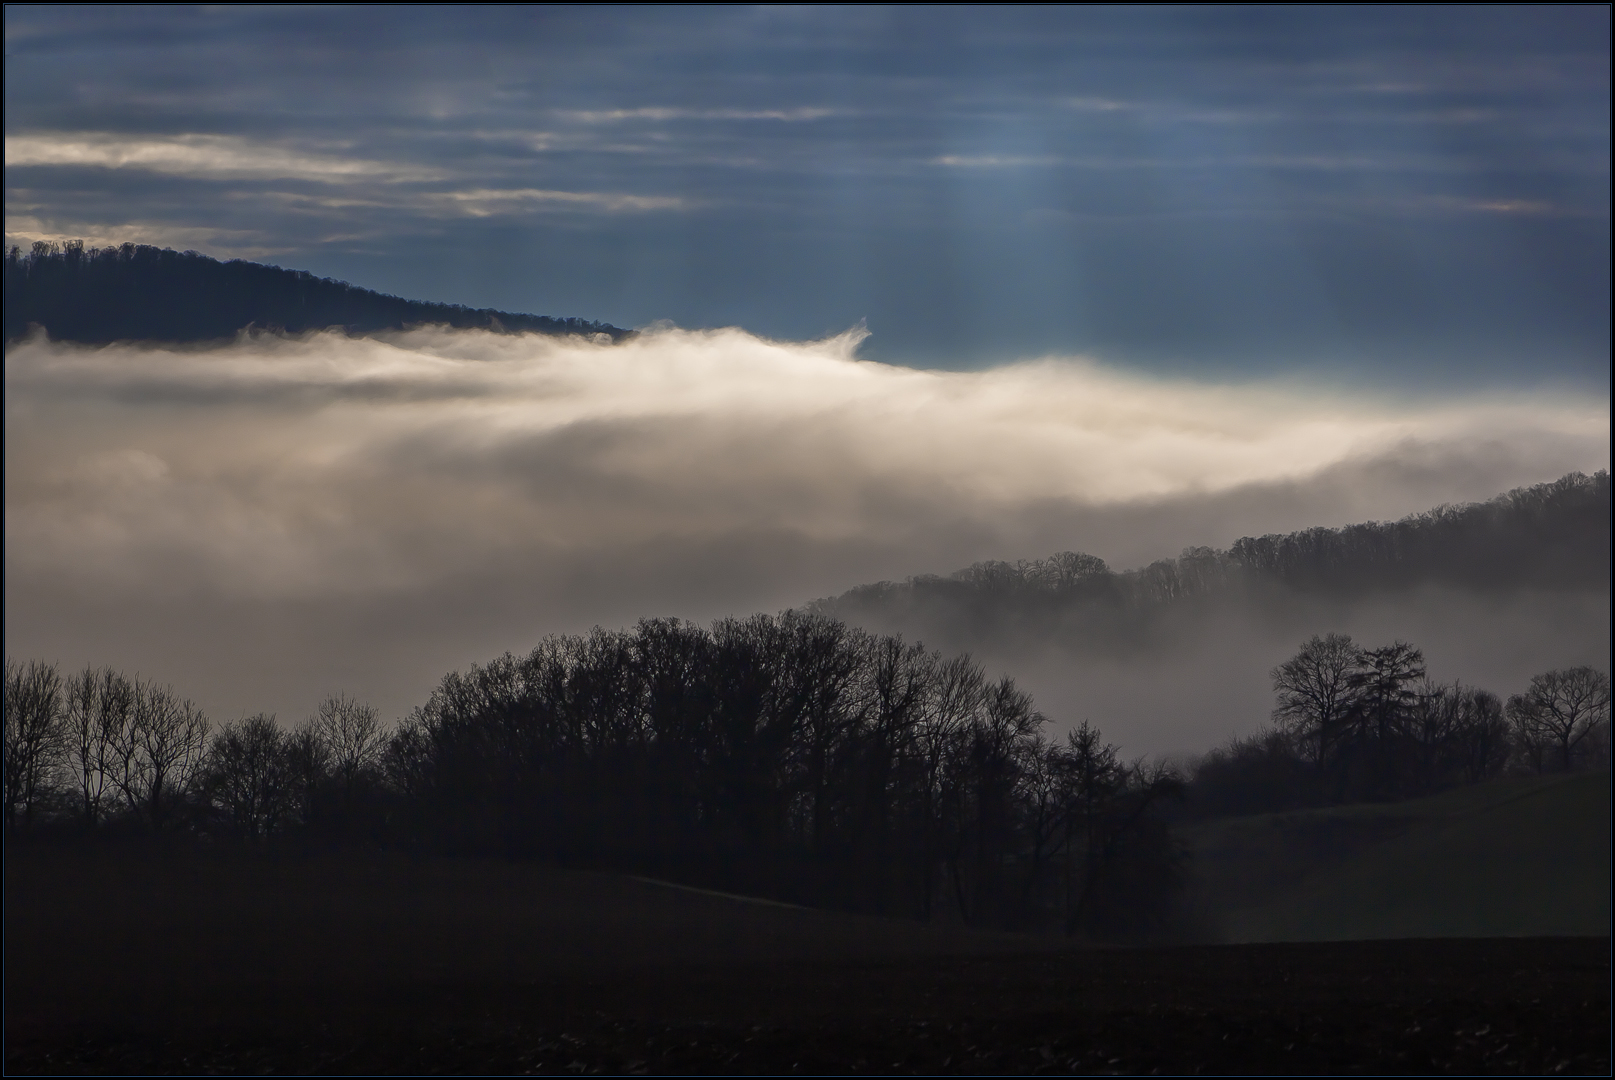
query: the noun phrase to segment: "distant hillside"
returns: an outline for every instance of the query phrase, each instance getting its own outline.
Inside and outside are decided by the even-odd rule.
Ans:
[[[1194,600],[1250,589],[1349,596],[1435,583],[1487,591],[1520,587],[1609,589],[1611,549],[1611,491],[1608,471],[1590,477],[1576,472],[1553,482],[1518,489],[1483,503],[1441,507],[1394,522],[1378,522],[1240,539],[1225,551],[1200,546],[1140,569],[1116,573],[1095,556],[1067,551],[1035,561],[977,563],[946,577],[927,575],[857,587],[840,596],[815,602],[813,609],[856,623],[923,628],[961,648],[1008,633],[1015,636],[1109,631]]]
[[[77,241],[61,245],[38,242],[27,255],[13,246],[4,261],[4,330],[7,343],[24,337],[30,324],[43,325],[52,339],[99,344],[122,340],[196,342],[230,337],[249,325],[292,333],[340,326],[353,334],[431,324],[512,332],[622,336],[628,332],[605,323],[405,300],[300,271],[238,260],[222,262],[200,254],[141,245],[88,249]]]

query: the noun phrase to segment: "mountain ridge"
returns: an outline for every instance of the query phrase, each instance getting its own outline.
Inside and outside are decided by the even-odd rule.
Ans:
[[[426,324],[445,324],[457,328],[564,335],[605,336],[616,342],[632,333],[606,323],[409,300],[301,271],[242,260],[220,261],[199,253],[132,244],[96,249],[75,240],[60,244],[38,241],[26,255],[14,245],[4,258],[4,329],[7,345],[26,336],[31,325],[41,325],[52,339],[100,345],[123,340],[186,343],[226,339],[251,326],[289,333],[340,327],[352,335]]]
[[[1068,551],[1037,560],[979,562],[945,577],[932,574],[862,585],[807,604],[808,610],[853,622],[915,617],[973,627],[977,636],[1011,623],[1020,633],[1072,629],[1072,616],[1147,616],[1197,599],[1252,586],[1298,593],[1341,595],[1435,584],[1482,590],[1522,587],[1561,589],[1610,587],[1611,509],[1610,474],[1606,469],[1591,476],[1576,472],[1547,483],[1518,488],[1483,502],[1441,506],[1391,522],[1367,522],[1334,529],[1323,527],[1239,539],[1227,549],[1189,547],[1178,557],[1117,573],[1096,556]]]

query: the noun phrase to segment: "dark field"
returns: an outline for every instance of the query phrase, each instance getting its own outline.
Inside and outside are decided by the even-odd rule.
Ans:
[[[478,861],[285,857],[257,860],[175,853],[31,851],[11,847],[6,864],[6,1072],[736,1072],[1187,1072],[1609,1072],[1609,938],[1431,940],[1080,950],[1057,941],[966,932],[738,900],[605,875]]]

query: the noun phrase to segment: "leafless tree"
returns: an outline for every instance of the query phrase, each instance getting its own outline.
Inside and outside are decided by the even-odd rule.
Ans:
[[[1361,651],[1359,667],[1351,680],[1355,692],[1348,718],[1351,728],[1349,738],[1352,757],[1367,764],[1367,773],[1354,778],[1369,784],[1369,791],[1385,795],[1400,790],[1402,783],[1403,753],[1408,729],[1417,701],[1416,685],[1427,676],[1422,650],[1399,640],[1390,645]],[[1348,769],[1341,772],[1342,793],[1351,779]]]
[[[1109,569],[1103,560],[1089,554],[1066,551],[1029,564],[1022,575],[1047,592],[1060,592],[1070,590],[1093,578],[1109,574]]]
[[[328,754],[329,768],[342,785],[344,796],[344,806],[351,809],[356,789],[362,777],[377,765],[383,746],[383,734],[375,709],[348,696],[343,692],[323,701],[314,719],[314,727]]]
[[[288,736],[277,726],[272,716],[261,714],[225,725],[210,743],[204,781],[210,802],[227,818],[237,835],[250,842],[262,841],[279,830],[289,812],[294,794]]]
[[[1085,719],[1079,727],[1068,733],[1061,764],[1065,782],[1064,846],[1065,856],[1065,931],[1069,935],[1077,932],[1104,854],[1103,822],[1108,806],[1125,780],[1125,770],[1120,761],[1117,747],[1104,742],[1101,732]]]
[[[1455,683],[1453,688],[1456,692],[1454,725],[1452,735],[1452,756],[1464,781],[1475,783],[1497,775],[1506,764],[1509,751],[1508,726],[1504,719],[1503,704],[1494,693],[1472,687],[1464,687]]]
[[[444,678],[429,700],[391,732],[383,759],[390,826],[454,848],[589,854],[629,865],[680,866],[732,890],[737,885],[785,898],[930,917],[939,900],[974,925],[1029,925],[1060,919],[1062,906],[1083,908],[1073,922],[1093,936],[1140,934],[1175,894],[1173,850],[1152,802],[1172,787],[1168,777],[1127,771],[1091,731],[1088,813],[1082,812],[1082,769],[1037,736],[1046,721],[1010,679],[992,680],[966,655],[949,660],[890,636],[869,635],[818,616],[786,615],[717,622],[710,631],[671,620],[643,621],[634,632],[549,639],[527,657],[508,656]],[[1060,888],[1067,865],[1074,867],[1068,906]],[[1090,855],[1102,867],[1097,893],[1087,866]]]
[[[1136,936],[1159,930],[1169,916],[1181,879],[1169,829],[1149,816],[1151,808],[1163,799],[1183,796],[1184,778],[1172,767],[1162,762],[1121,764],[1115,747],[1102,743],[1100,733],[1086,723],[1068,737],[1068,766],[1073,784],[1072,818],[1081,824],[1083,846],[1080,882],[1073,891],[1068,885],[1066,933],[1105,936]]]
[[[112,744],[112,781],[123,795],[129,810],[154,830],[163,827],[173,806],[187,794],[203,759],[208,729],[207,717],[188,700],[179,698],[172,688],[133,680],[133,707],[131,721]]]
[[[923,874],[921,911],[924,918],[931,918],[937,886],[936,872],[945,859],[952,865],[957,863],[966,832],[962,821],[964,797],[960,763],[964,756],[960,750],[970,723],[983,704],[987,690],[986,676],[981,666],[966,653],[935,665],[933,686],[919,717],[913,749],[920,766],[920,786]]]
[[[1533,677],[1525,694],[1511,696],[1507,706],[1508,715],[1518,731],[1527,738],[1558,747],[1561,767],[1568,772],[1572,768],[1576,749],[1594,731],[1608,724],[1611,711],[1610,676],[1589,667],[1581,667],[1550,671]]]
[[[286,735],[286,750],[295,815],[307,824],[315,814],[315,801],[318,791],[330,775],[332,755],[330,748],[323,736],[316,716],[305,721]]]
[[[416,805],[423,804],[430,795],[434,776],[436,741],[432,721],[437,717],[421,708],[417,708],[399,722],[388,737],[381,761],[382,772],[388,786]]]
[[[7,658],[4,671],[4,754],[5,814],[8,826],[13,829],[30,827],[37,807],[63,757],[63,695],[60,675],[55,666],[36,661],[20,664]]]
[[[1511,755],[1516,765],[1540,773],[1546,771],[1548,764],[1548,753],[1551,741],[1536,721],[1535,715],[1526,707],[1524,695],[1512,695],[1505,706],[1506,721],[1509,727]]]
[[[1332,633],[1310,638],[1293,658],[1273,669],[1270,674],[1277,699],[1272,718],[1298,745],[1316,767],[1323,768],[1344,733],[1359,692],[1357,678],[1363,663],[1363,653],[1348,635]]]
[[[117,748],[125,742],[126,730],[133,723],[135,694],[133,682],[109,668],[99,670],[87,667],[67,680],[65,695],[65,723],[68,764],[73,776],[82,823],[92,828],[99,823],[105,810],[105,800],[116,770]]]
[[[813,852],[824,852],[831,846],[833,753],[849,731],[861,726],[870,703],[860,693],[856,677],[869,647],[866,634],[829,618],[791,612],[781,618],[782,635],[787,644],[775,694],[776,708],[789,715],[792,728],[799,733],[793,765],[801,808],[798,829]]]
[[[979,709],[961,736],[960,773],[967,815],[962,823],[974,859],[954,858],[950,865],[956,898],[967,923],[984,924],[1000,916],[1003,897],[1003,870],[1014,843],[1018,746],[1040,730],[1046,719],[1036,711],[1032,698],[1006,676],[985,686]]]
[[[1408,713],[1405,728],[1415,762],[1415,783],[1418,790],[1430,790],[1438,785],[1445,760],[1449,754],[1457,729],[1461,705],[1461,688],[1456,684],[1449,686],[1427,681],[1418,690]]]
[[[1023,908],[1029,905],[1051,859],[1058,855],[1066,814],[1064,757],[1058,744],[1049,742],[1039,732],[1016,747],[1018,780],[1017,801],[1021,806],[1024,821],[1026,866],[1022,879],[1021,900]]]

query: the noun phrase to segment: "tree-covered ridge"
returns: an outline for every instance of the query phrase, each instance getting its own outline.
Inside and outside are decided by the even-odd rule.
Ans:
[[[139,244],[86,250],[81,240],[58,244],[40,241],[26,255],[16,246],[7,251],[4,266],[4,322],[7,343],[23,337],[32,323],[44,326],[52,339],[98,344],[122,340],[190,342],[228,338],[248,326],[292,333],[338,327],[357,334],[430,323],[507,332],[623,336],[628,332],[604,323],[407,300],[299,271],[240,260],[222,262],[192,251],[180,252]]]
[[[1475,588],[1609,588],[1611,547],[1610,473],[1601,471],[1591,476],[1575,472],[1552,482],[1514,490],[1482,503],[1443,506],[1398,520],[1242,538],[1225,551],[1198,546],[1138,569],[1116,572],[1095,556],[1067,551],[1040,560],[978,562],[947,577],[928,575],[856,587],[839,597],[815,602],[814,610],[842,617],[924,611],[935,617],[956,617],[985,628],[997,618],[1013,617],[1018,624],[1095,607],[1144,610],[1255,583],[1305,591],[1355,592],[1432,583]]]
[[[1316,528],[1289,534],[1240,539],[1226,555],[1242,568],[1298,586],[1317,587],[1390,586],[1432,581],[1479,586],[1498,585],[1581,586],[1609,583],[1611,541],[1610,473],[1601,471],[1591,476],[1574,472],[1552,482],[1516,489],[1483,503],[1441,507],[1392,522],[1358,524],[1339,529]]]
[[[366,704],[338,693],[295,728],[262,714],[211,728],[205,714],[170,688],[107,668],[63,672],[54,663],[5,663],[4,822],[11,836],[180,835],[255,846],[286,838],[528,858],[640,874],[828,907],[1131,940],[1193,929],[1181,904],[1185,868],[1170,829],[1173,816],[1216,817],[1418,796],[1499,776],[1609,767],[1610,677],[1586,665],[1540,673],[1507,701],[1482,687],[1428,680],[1422,650],[1403,641],[1366,649],[1342,634],[1315,635],[1272,671],[1274,726],[1210,752],[1185,774],[1163,764],[1126,763],[1086,720],[1052,742],[1029,695],[965,655],[950,656],[822,617],[791,611],[699,626],[673,619],[642,619],[633,630],[550,637],[533,650],[445,675],[425,703],[389,731]]]
[[[6,662],[5,821],[14,834],[41,828],[67,837],[120,831],[195,835],[256,845],[280,834],[352,839],[460,854],[504,855],[644,874],[822,906],[1113,938],[1145,937],[1170,929],[1181,882],[1178,855],[1154,809],[1182,791],[1176,774],[1127,762],[1087,723],[1056,743],[1028,694],[975,662],[815,616],[789,613],[720,620],[709,629],[672,619],[643,619],[633,630],[547,638],[526,656],[507,655],[444,677],[425,703],[388,732],[364,704],[338,695],[301,726],[287,730],[263,715],[227,723],[210,737],[206,717],[170,689],[105,668],[63,673],[53,664]]]

